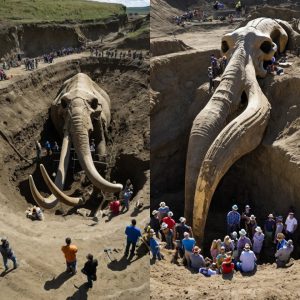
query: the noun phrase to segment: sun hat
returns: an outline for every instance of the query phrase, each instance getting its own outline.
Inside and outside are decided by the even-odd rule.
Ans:
[[[197,246],[196,245],[193,249],[193,253],[200,253],[201,252],[201,248],[200,248]]]
[[[246,243],[244,248],[246,251],[250,250],[250,245],[247,243]]]
[[[238,235],[236,231],[235,231],[231,233],[232,238],[233,237],[237,237]]]
[[[157,210],[153,210],[152,215],[154,216],[158,214],[159,212]]]
[[[159,206],[161,207],[165,207],[166,206],[165,202],[161,202]]]
[[[289,215],[294,215],[294,212],[289,212]]]
[[[154,229],[150,229],[149,233],[155,233]]]
[[[169,211],[167,215],[170,217],[174,216],[173,215],[173,212],[171,211]]]
[[[184,232],[184,237],[190,236],[189,235],[189,233],[188,232]]]
[[[221,246],[220,248],[221,250],[225,250],[225,246]]]
[[[237,205],[233,205],[232,208],[233,210],[237,211],[238,210],[238,206]]]
[[[180,222],[181,223],[186,222],[186,218],[182,217],[181,216],[179,220]]]
[[[165,229],[169,227],[168,226],[167,224],[163,222],[161,225],[161,229]]]
[[[273,214],[270,213],[268,216],[268,218],[274,218]]]
[[[248,233],[244,230],[246,229],[241,229],[239,232],[239,234],[242,236],[244,236]]]
[[[251,215],[250,218],[250,220],[255,220],[257,218],[253,215]]]
[[[252,208],[248,205],[246,205],[245,208],[247,208],[251,209]]]
[[[292,240],[288,240],[287,243],[289,245],[293,245],[293,241]]]
[[[258,232],[262,233],[262,231],[261,227],[257,226],[255,229],[256,232]]]

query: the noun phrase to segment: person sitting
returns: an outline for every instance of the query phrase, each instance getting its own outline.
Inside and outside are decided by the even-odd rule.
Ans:
[[[217,240],[213,240],[212,245],[211,243],[210,253],[214,263],[215,261],[216,263],[216,259],[219,253],[220,253],[219,250],[217,242]]]
[[[285,267],[288,262],[289,262],[291,253],[292,253],[294,249],[293,242],[292,240],[288,240],[287,243],[283,247],[276,251],[275,255],[277,267],[279,268],[281,267]]]
[[[42,211],[41,208],[34,206],[32,208],[28,208],[26,211],[26,217],[31,219],[32,220],[37,220],[41,221],[44,220],[44,216]]]
[[[218,274],[217,273],[217,271],[212,269],[211,267],[210,269],[211,265],[210,262],[206,262],[206,263],[205,267],[199,269],[199,273],[200,273],[206,277],[210,277],[210,276]]]
[[[199,271],[199,269],[205,266],[205,261],[203,257],[200,253],[201,253],[201,249],[197,246],[196,245],[193,249],[193,253],[190,255],[191,267],[194,270]]]
[[[229,274],[233,272],[234,270],[234,262],[233,264],[231,256],[227,256],[224,260],[221,266],[221,270],[222,274]]]
[[[223,246],[221,246],[220,251],[220,255],[219,253],[216,259],[217,267],[219,269],[220,269],[223,262],[227,256],[225,252],[225,247]]]
[[[285,239],[285,235],[282,233],[278,233],[277,236],[277,243],[276,250],[280,250],[282,248],[287,244],[287,241]]]
[[[250,250],[250,246],[247,242],[245,245],[244,251],[241,254],[240,258],[240,262],[237,263],[237,269],[244,273],[252,272],[254,271],[256,267],[256,263],[255,263],[257,259],[253,251]]]
[[[226,247],[225,248],[225,252],[232,252],[234,250],[234,246],[233,242],[228,235],[226,237],[225,235],[224,242],[223,241],[222,246]]]
[[[112,201],[109,205],[110,210],[113,215],[118,215],[120,211],[120,201],[115,198],[114,201]]]

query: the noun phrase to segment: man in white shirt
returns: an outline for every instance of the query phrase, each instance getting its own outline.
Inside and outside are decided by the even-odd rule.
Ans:
[[[290,212],[286,220],[285,225],[286,239],[288,240],[290,239],[294,241],[294,235],[295,231],[297,228],[297,224],[298,224],[297,220],[294,216],[294,213],[292,212]]]
[[[254,270],[256,267],[256,263],[255,263],[257,259],[253,251],[250,250],[250,245],[248,244],[246,244],[244,250],[241,254],[240,259],[240,263],[237,263],[238,268],[240,271],[245,273],[254,271]]]

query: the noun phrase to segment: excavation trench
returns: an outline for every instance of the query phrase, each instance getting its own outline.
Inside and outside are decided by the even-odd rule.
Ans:
[[[0,183],[9,186],[14,197],[7,205],[22,211],[29,203],[34,204],[28,182],[28,176],[32,173],[36,186],[44,197],[51,193],[43,180],[39,169],[34,161],[36,155],[34,141],[39,140],[43,145],[47,140],[52,143],[56,140],[60,147],[63,140],[56,130],[50,118],[49,108],[64,81],[70,78],[79,72],[86,73],[102,88],[107,92],[111,100],[111,123],[108,128],[108,142],[107,146],[108,154],[105,162],[101,162],[95,157],[95,164],[98,171],[101,175],[109,180],[124,183],[130,177],[135,189],[135,195],[143,188],[147,180],[146,174],[149,169],[149,146],[147,142],[149,138],[149,126],[147,105],[148,67],[146,62],[140,63],[112,60],[106,60],[91,57],[55,64],[44,69],[38,70],[23,78],[15,79],[9,87],[0,89],[1,99],[1,116],[3,132],[7,135],[12,143],[20,153],[32,163],[21,160],[5,141],[1,140],[2,148],[1,155],[5,163]],[[74,150],[71,150],[71,156],[64,190],[66,194],[74,197],[83,196],[88,200],[84,207],[90,209],[98,205],[102,198],[101,194],[96,190],[91,194],[92,186],[82,170]],[[53,178],[57,170],[59,153],[54,153],[50,158],[44,155],[39,162],[43,163],[49,175]],[[63,207],[67,210],[71,207]],[[109,194],[104,196],[110,198]],[[94,138],[92,133],[90,138]]]
[[[263,227],[264,221],[269,213],[286,217],[289,210],[293,208],[299,220],[300,210],[299,180],[300,172],[300,148],[298,140],[300,136],[300,108],[297,102],[299,92],[296,87],[300,82],[296,67],[300,62],[298,58],[292,57],[292,61],[295,66],[285,70],[285,76],[269,76],[265,79],[258,82],[272,107],[270,119],[262,142],[257,148],[234,163],[218,184],[211,203],[206,224],[203,245],[205,254],[209,255],[209,248],[213,239],[223,238],[226,234],[226,216],[233,204],[238,204],[240,213],[248,203],[252,208],[252,212],[256,217],[259,226]],[[185,164],[189,134],[193,120],[210,99],[206,74],[210,55],[213,51],[206,52],[186,51],[181,53],[171,54],[154,58],[152,62],[151,84],[152,90],[151,137],[151,209],[156,209],[162,200],[173,210],[176,221],[184,214],[184,186]],[[248,105],[246,94],[242,92],[240,106],[235,114],[240,114]],[[264,260],[269,261],[271,253],[265,253]],[[295,249],[294,256],[298,257],[299,249]],[[236,116],[231,114],[228,121],[232,120]]]

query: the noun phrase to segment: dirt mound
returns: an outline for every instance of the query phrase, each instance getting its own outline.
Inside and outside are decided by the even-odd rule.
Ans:
[[[81,208],[80,215],[73,209],[63,216],[56,216],[52,210],[45,212],[46,221],[39,223],[33,222],[25,218],[24,211],[32,200],[28,186],[28,175],[32,173],[39,189],[45,194],[49,192],[40,179],[35,163],[29,164],[20,158],[6,141],[1,136],[0,143],[0,159],[6,163],[1,165],[0,180],[0,202],[2,209],[1,234],[8,237],[20,263],[20,268],[4,277],[0,284],[4,297],[14,299],[22,294],[22,299],[97,299],[129,299],[142,297],[143,294],[149,294],[149,285],[148,258],[143,251],[130,263],[122,258],[124,250],[124,228],[132,217],[136,218],[139,225],[142,229],[149,217],[148,209],[149,205],[149,138],[150,132],[147,106],[149,102],[147,92],[149,68],[146,62],[141,65],[131,62],[122,62],[92,57],[58,63],[12,80],[10,84],[0,89],[1,129],[18,151],[29,160],[35,157],[34,140],[55,140],[60,141],[49,118],[49,107],[59,89],[64,81],[79,72],[85,72],[109,94],[112,104],[112,122],[109,128],[108,165],[107,177],[123,183],[130,176],[136,191],[130,211],[112,219],[99,219],[99,223],[85,215],[91,211],[87,208]],[[64,259],[60,249],[66,236],[70,236],[79,249],[78,255],[79,271],[83,266],[86,254],[90,252],[99,260],[100,265],[98,270],[99,278],[92,291],[87,292],[83,285],[85,279],[81,273],[69,279],[64,274]],[[67,184],[66,193],[84,193],[84,186],[75,180],[75,184]],[[114,255],[116,262],[111,262],[104,252],[104,248],[116,248]],[[75,170],[69,169],[69,181],[74,182],[78,171],[78,165]],[[55,162],[43,158],[47,169],[55,168]],[[143,207],[133,207],[138,200],[143,203]],[[67,206],[58,206],[67,212]],[[45,254],[52,258],[45,260]]]
[[[153,57],[154,56],[159,56],[171,53],[179,52],[189,50],[192,48],[190,47],[185,44],[180,40],[169,40],[163,39],[165,40],[155,40],[151,41],[150,46],[150,51]]]

